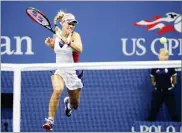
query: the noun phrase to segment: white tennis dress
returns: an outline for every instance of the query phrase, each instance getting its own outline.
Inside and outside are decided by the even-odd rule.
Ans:
[[[83,83],[82,82],[78,77],[76,74],[76,71],[72,69],[66,70],[62,68],[58,69],[57,69],[54,74],[56,74],[60,75],[63,79],[65,83],[65,86],[70,90],[77,90],[75,89],[81,88],[83,87]],[[70,47],[66,44],[63,45],[63,47],[61,47],[59,42],[60,40],[57,36],[55,42],[54,47],[54,51],[56,55],[56,63],[74,63],[73,54],[72,48]],[[71,34],[68,38],[69,41],[71,38]]]

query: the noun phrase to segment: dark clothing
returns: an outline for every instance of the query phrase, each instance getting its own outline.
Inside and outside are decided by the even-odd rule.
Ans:
[[[150,121],[155,121],[156,119],[156,117],[163,103],[165,103],[167,108],[168,108],[170,115],[173,121],[180,121],[180,117],[177,116],[176,107],[176,100],[175,95],[172,91],[173,88],[174,90],[174,85],[172,83],[172,79],[171,81],[172,76],[178,75],[177,74],[174,68],[162,68],[156,69],[158,68],[151,70],[151,77],[154,77],[156,82],[155,87],[155,89],[152,94],[151,109],[148,119]]]
[[[155,121],[158,113],[163,103],[165,103],[167,108],[168,108],[169,113],[173,121],[180,121],[180,117],[177,116],[176,105],[176,101],[175,94],[169,91],[163,92],[156,90],[154,91],[153,91],[152,95],[151,108],[150,113],[148,119],[150,121]]]
[[[171,81],[172,76],[177,75],[177,74],[174,68],[155,68],[157,69],[152,69],[151,73],[151,77],[155,77],[155,79],[156,83],[155,88],[160,91],[166,91],[172,89],[174,87]]]

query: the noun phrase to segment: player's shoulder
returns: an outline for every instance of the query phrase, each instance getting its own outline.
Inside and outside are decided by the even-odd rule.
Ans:
[[[73,32],[72,36],[72,40],[81,40],[81,37],[79,33],[77,32]]]
[[[78,32],[74,31],[73,34],[74,37],[80,37],[80,34]]]

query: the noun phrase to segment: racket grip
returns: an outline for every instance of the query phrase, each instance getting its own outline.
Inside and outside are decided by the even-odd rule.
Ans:
[[[55,33],[57,37],[61,40],[62,37],[60,36],[58,32]]]

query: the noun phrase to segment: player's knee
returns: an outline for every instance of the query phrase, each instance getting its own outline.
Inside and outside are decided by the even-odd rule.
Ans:
[[[59,98],[62,92],[61,90],[55,90],[54,89],[53,94],[56,98]]]

